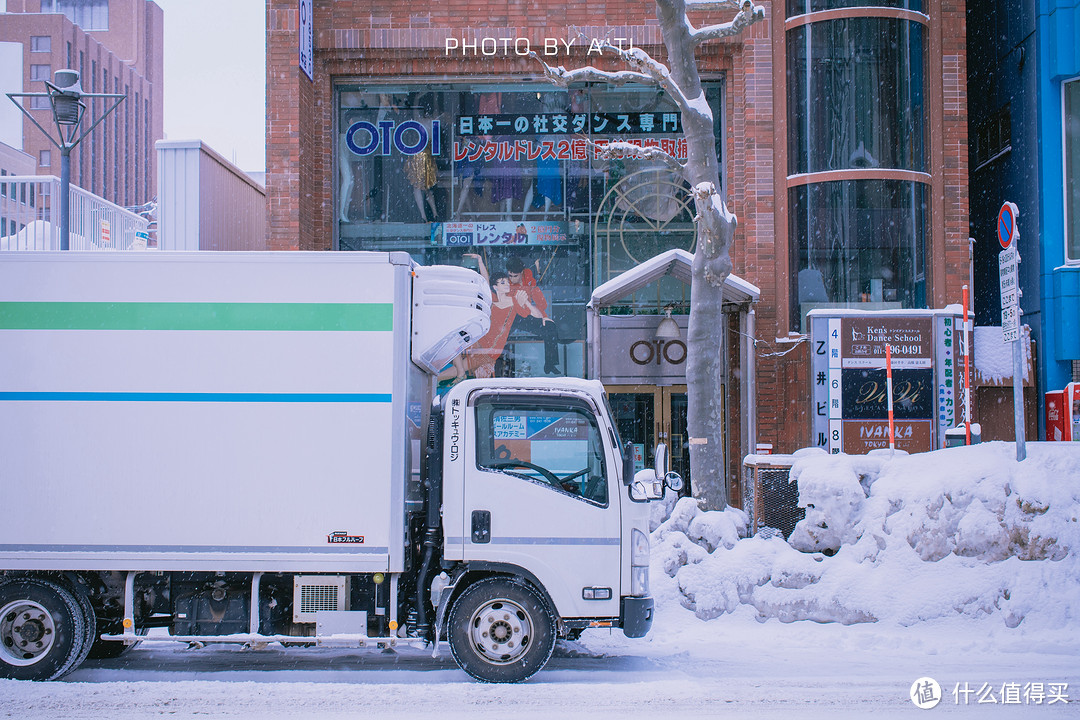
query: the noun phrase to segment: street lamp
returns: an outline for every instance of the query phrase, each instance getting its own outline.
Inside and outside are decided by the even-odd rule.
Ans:
[[[47,93],[7,93],[10,99],[46,136],[60,151],[61,159],[60,213],[60,250],[69,250],[70,152],[126,98],[125,94],[86,93],[81,89],[79,72],[71,69],[61,69],[54,74],[54,82],[45,81]],[[55,139],[16,98],[29,98],[44,97],[48,98],[57,135]],[[79,127],[87,106],[82,99],[101,98],[114,101],[89,128],[80,133]]]

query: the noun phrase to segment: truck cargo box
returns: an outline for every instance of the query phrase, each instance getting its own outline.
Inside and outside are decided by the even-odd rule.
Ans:
[[[0,565],[12,569],[116,570],[151,564],[159,570],[351,572],[400,569],[408,480],[415,480],[425,376],[409,359],[409,313],[413,265],[406,254],[366,253],[10,253],[0,263],[0,498],[6,518],[0,525]]]

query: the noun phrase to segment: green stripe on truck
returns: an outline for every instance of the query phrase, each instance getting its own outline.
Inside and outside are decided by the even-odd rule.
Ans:
[[[180,302],[0,302],[0,329],[9,330],[178,330],[201,331],[392,331],[394,306],[390,303],[296,303]]]

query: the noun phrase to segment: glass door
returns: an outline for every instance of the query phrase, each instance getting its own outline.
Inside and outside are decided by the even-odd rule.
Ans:
[[[688,404],[686,386],[673,386],[661,388],[664,407],[663,415],[666,425],[664,442],[668,443],[671,470],[679,474],[684,479],[684,494],[689,495],[691,485],[689,448],[687,426],[687,412]]]
[[[684,478],[686,488],[690,487],[689,447],[687,440],[687,397],[685,385],[661,387],[649,385],[608,385],[607,389],[614,419],[623,443],[630,442],[633,447],[636,470],[653,467],[655,447],[660,442],[667,444],[670,452],[670,467]],[[689,490],[684,490],[682,494],[689,494]]]

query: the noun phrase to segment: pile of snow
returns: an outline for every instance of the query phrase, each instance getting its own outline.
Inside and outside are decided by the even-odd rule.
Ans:
[[[1006,627],[1061,627],[1079,622],[1078,612],[1071,607],[1080,574],[1080,443],[1029,443],[1027,460],[1017,463],[1014,444],[997,442],[919,454],[828,455],[818,450],[799,451],[791,473],[807,515],[787,540],[769,527],[748,538],[748,517],[739,509],[702,513],[694,499],[684,498],[664,509],[670,514],[661,523],[654,517],[653,546],[654,583],[662,583],[664,574],[676,584],[679,602],[705,621],[750,605],[762,621],[770,618],[844,623],[885,622],[906,626],[934,619],[959,616],[999,618]]]

